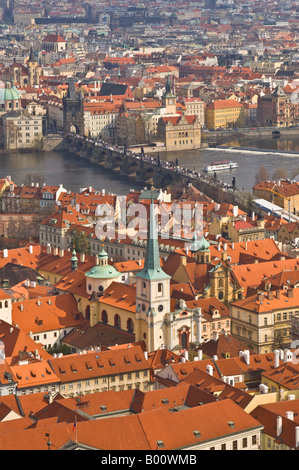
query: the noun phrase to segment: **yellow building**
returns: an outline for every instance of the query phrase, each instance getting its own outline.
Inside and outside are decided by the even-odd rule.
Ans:
[[[246,342],[251,349],[257,353],[268,353],[278,348],[284,348],[289,346],[292,340],[290,332],[291,328],[292,317],[298,312],[299,293],[299,289],[289,289],[287,290],[278,290],[274,293],[273,291],[265,292],[256,294],[237,301],[231,304],[231,331],[232,335],[241,341]]]
[[[216,100],[205,108],[205,123],[208,129],[223,129],[235,127],[240,127],[244,126],[245,117],[244,116],[244,108],[242,104],[234,100]]]

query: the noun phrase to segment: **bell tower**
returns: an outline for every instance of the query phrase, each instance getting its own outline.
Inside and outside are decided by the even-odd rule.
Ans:
[[[155,206],[153,200],[153,192],[152,194],[150,208],[150,215],[148,223],[147,246],[144,268],[140,272],[135,275],[136,281],[136,320],[138,320],[138,332],[136,332],[136,341],[145,341],[148,352],[154,351],[165,344],[165,340],[164,319],[166,314],[170,312],[170,276],[163,271],[160,264],[159,247],[155,216]]]
[[[176,97],[171,88],[170,80],[168,74],[167,78],[164,95],[162,97],[162,104],[166,109],[166,114],[175,114],[177,113],[176,108]]]

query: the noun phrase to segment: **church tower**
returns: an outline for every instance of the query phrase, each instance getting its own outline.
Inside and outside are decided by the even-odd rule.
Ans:
[[[63,100],[63,120],[64,132],[74,132],[80,135],[84,135],[84,97],[82,93],[77,93],[75,87],[75,83],[72,78],[69,82],[67,93]]]
[[[171,88],[170,80],[168,74],[165,88],[165,92],[162,97],[162,104],[166,109],[166,114],[177,114],[176,107],[176,97]]]
[[[28,68],[29,81],[29,85],[31,86],[38,85],[39,83],[39,73],[37,73],[39,68],[38,65],[39,65],[34,56],[32,47],[31,45],[29,58],[28,60],[28,64],[27,68]]]
[[[148,223],[147,246],[144,268],[140,272],[135,275],[136,281],[136,320],[138,320],[138,330],[136,333],[136,341],[145,341],[148,352],[154,351],[165,344],[164,316],[170,312],[170,276],[163,271],[160,263],[159,246],[157,234],[157,229],[155,217],[155,206],[153,200],[153,192],[150,207],[150,215]]]

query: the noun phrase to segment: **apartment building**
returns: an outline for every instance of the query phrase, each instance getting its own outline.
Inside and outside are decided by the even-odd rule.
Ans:
[[[52,371],[59,377],[60,387],[59,392],[65,397],[72,397],[82,394],[87,395],[91,393],[101,392],[111,390],[115,391],[137,389],[144,391],[148,390],[150,379],[150,367],[141,347],[132,345],[123,347],[112,347],[109,351],[93,350],[85,351],[81,353],[55,357],[48,361]]]
[[[42,142],[43,132],[42,116],[30,116],[20,111],[13,111],[2,116],[3,123],[4,145],[5,149],[12,150],[31,148],[39,148]]]
[[[286,290],[271,292],[273,291],[257,293],[232,303],[231,306],[231,318],[232,334],[238,339],[248,344],[251,349],[257,353],[268,353],[277,348],[284,348],[289,346],[292,341],[290,333],[292,316],[298,314],[299,296],[299,289],[284,289]]]
[[[244,108],[242,104],[237,101],[233,100],[215,100],[210,104],[206,106],[205,111],[205,123],[208,129],[214,130],[219,129],[225,129],[235,127],[244,127]]]

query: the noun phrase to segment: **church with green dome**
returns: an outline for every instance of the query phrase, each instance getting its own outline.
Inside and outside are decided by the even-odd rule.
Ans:
[[[21,94],[13,82],[6,81],[6,83],[0,82],[0,111],[1,115],[8,112],[13,111],[19,111],[21,108]]]
[[[103,248],[97,256],[97,264],[89,271],[85,273],[86,281],[86,290],[89,295],[91,295],[94,293],[98,295],[102,295],[105,289],[110,285],[112,281],[118,281],[121,276],[121,273],[108,263],[108,254]]]

